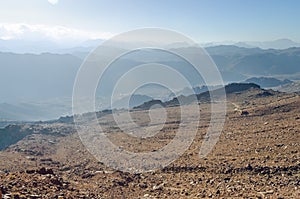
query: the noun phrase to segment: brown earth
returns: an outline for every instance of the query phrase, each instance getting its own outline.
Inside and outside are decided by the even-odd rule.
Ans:
[[[252,89],[245,92],[235,93],[228,95],[226,120],[223,131],[218,142],[211,153],[205,158],[199,158],[199,149],[207,129],[210,116],[210,104],[204,103],[200,105],[201,113],[201,118],[196,138],[188,150],[178,159],[165,168],[140,174],[132,174],[113,170],[94,158],[81,143],[78,135],[70,124],[56,123],[48,124],[25,125],[21,128],[31,129],[34,133],[27,136],[18,142],[0,152],[0,191],[4,198],[300,198],[300,99],[298,95],[279,93],[270,91],[271,95],[259,89]],[[113,123],[111,115],[104,116],[99,119],[101,123],[105,124],[105,131],[110,139],[117,145],[134,152],[144,152],[156,150],[168,143],[173,138],[178,127],[177,107],[169,107],[167,111],[170,116],[166,124],[160,132],[151,138],[143,139],[134,138],[121,132]],[[140,125],[147,125],[147,111],[133,111]],[[198,104],[191,104],[182,108],[193,109]],[[197,125],[197,121],[190,120],[189,125]],[[240,111],[247,111],[249,115],[241,115]]]

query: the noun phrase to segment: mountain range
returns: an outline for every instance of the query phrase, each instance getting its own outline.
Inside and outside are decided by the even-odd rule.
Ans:
[[[293,83],[294,82],[287,79],[281,80],[275,79],[277,78],[263,77],[253,77],[251,78],[250,78],[246,80],[245,81],[245,82],[250,83],[254,83],[260,85],[262,87],[267,88],[276,87],[284,85]]]
[[[35,120],[53,119],[71,112],[71,100],[73,88],[73,84],[78,70],[87,53],[78,48],[77,52],[62,54],[45,53],[39,54],[23,54],[0,52],[0,88],[1,92],[0,99],[0,119],[17,120],[22,120],[26,119]],[[296,47],[285,49],[274,49],[248,48],[231,45],[221,45],[217,46],[207,47],[206,50],[218,67],[225,83],[236,82],[241,82],[253,77],[274,77],[280,80],[286,79],[295,80],[300,80],[300,47]],[[119,68],[126,70],[130,68],[144,63],[143,60],[151,59],[161,64],[173,66],[192,80],[194,87],[205,85],[205,82],[191,70],[189,63],[166,54],[155,54],[151,56],[150,50],[138,52],[137,56],[130,55],[123,59],[119,60],[107,76],[107,85],[113,85],[113,81],[123,72]],[[171,96],[166,96],[165,93],[153,86],[149,86],[145,91],[138,94],[148,96],[154,99],[168,100]],[[166,74],[156,74],[164,76],[173,82],[177,82],[176,78]],[[188,53],[193,53],[193,48],[177,48]],[[102,97],[102,105],[99,109],[110,108]],[[183,88],[178,87],[175,91],[179,94]],[[144,74],[137,74],[138,78],[144,77]],[[166,99],[161,99],[163,95]],[[147,93],[156,93],[150,95]]]
[[[82,42],[62,43],[61,41],[60,43],[49,40],[40,40],[34,41],[26,40],[12,39],[8,40],[0,39],[0,52],[26,53],[33,53],[37,54],[46,52],[51,53],[57,54],[83,52],[87,53],[105,41],[104,39],[92,39]],[[300,47],[300,43],[293,41],[289,39],[283,38],[284,39],[279,39],[271,41],[241,41],[237,42],[235,41],[213,42],[199,43],[199,45],[206,48],[207,47],[217,46],[224,45],[234,45],[240,47],[250,48],[273,49],[285,49],[293,47]],[[179,48],[184,46],[184,44],[179,42],[165,46],[168,48]],[[124,44],[120,45],[124,47]]]

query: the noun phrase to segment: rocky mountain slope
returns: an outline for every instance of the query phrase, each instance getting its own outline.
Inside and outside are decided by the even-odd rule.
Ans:
[[[227,111],[225,124],[219,140],[210,154],[204,158],[199,158],[199,149],[206,133],[210,116],[210,103],[192,103],[182,107],[186,109],[193,109],[200,105],[201,119],[198,129],[197,135],[189,149],[178,159],[165,168],[141,174],[134,174],[113,170],[94,158],[82,144],[72,124],[63,121],[11,126],[6,129],[15,135],[25,134],[18,142],[12,143],[0,152],[0,158],[6,161],[0,161],[0,191],[5,198],[200,198],[300,198],[300,183],[299,179],[300,165],[300,147],[299,143],[300,119],[299,109],[300,105],[299,95],[276,92],[254,88],[227,93]],[[165,108],[172,116],[157,135],[146,139],[134,138],[116,128],[109,111],[99,115],[99,119],[111,141],[127,150],[137,152],[145,152],[155,150],[170,142],[178,126],[179,118],[175,117],[179,107],[169,107]],[[138,110],[130,113],[139,117],[139,122],[147,121],[148,111]],[[198,125],[197,121],[190,120],[189,126]],[[249,115],[241,115],[240,110],[247,111]]]

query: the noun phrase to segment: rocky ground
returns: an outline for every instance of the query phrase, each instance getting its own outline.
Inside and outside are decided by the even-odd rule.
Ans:
[[[219,140],[210,154],[204,158],[199,158],[199,150],[208,126],[210,115],[210,104],[205,103],[200,105],[201,111],[201,120],[195,140],[186,152],[178,159],[165,168],[138,174],[134,174],[113,170],[94,158],[82,144],[73,126],[69,124],[58,123],[22,125],[19,131],[28,133],[21,139],[0,152],[0,192],[3,198],[300,198],[300,97],[295,94],[286,94],[256,89],[252,89],[245,91],[228,95],[227,112],[224,128]],[[178,126],[178,118],[174,116],[177,110],[175,106],[167,109],[173,116],[158,134],[150,138],[141,140],[122,133],[110,123],[112,119],[109,114],[100,118],[100,122],[107,124],[105,130],[116,145],[121,146],[128,150],[139,152],[152,151],[170,142]],[[139,114],[144,112],[139,110],[138,115],[142,124],[144,119]],[[192,109],[197,104],[192,104],[185,107]],[[191,121],[189,125],[197,125],[196,121]],[[249,114],[241,115],[242,110]]]

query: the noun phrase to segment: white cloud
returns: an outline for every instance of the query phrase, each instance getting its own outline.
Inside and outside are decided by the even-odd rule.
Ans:
[[[8,40],[11,39],[18,39],[32,41],[50,40],[56,42],[65,42],[80,41],[84,41],[90,39],[106,39],[110,38],[113,34],[108,32],[94,32],[71,28],[63,26],[52,26],[39,24],[35,24],[15,23],[14,24],[0,23],[0,39]]]
[[[58,0],[49,0],[47,1],[53,5],[57,4],[58,2]]]

